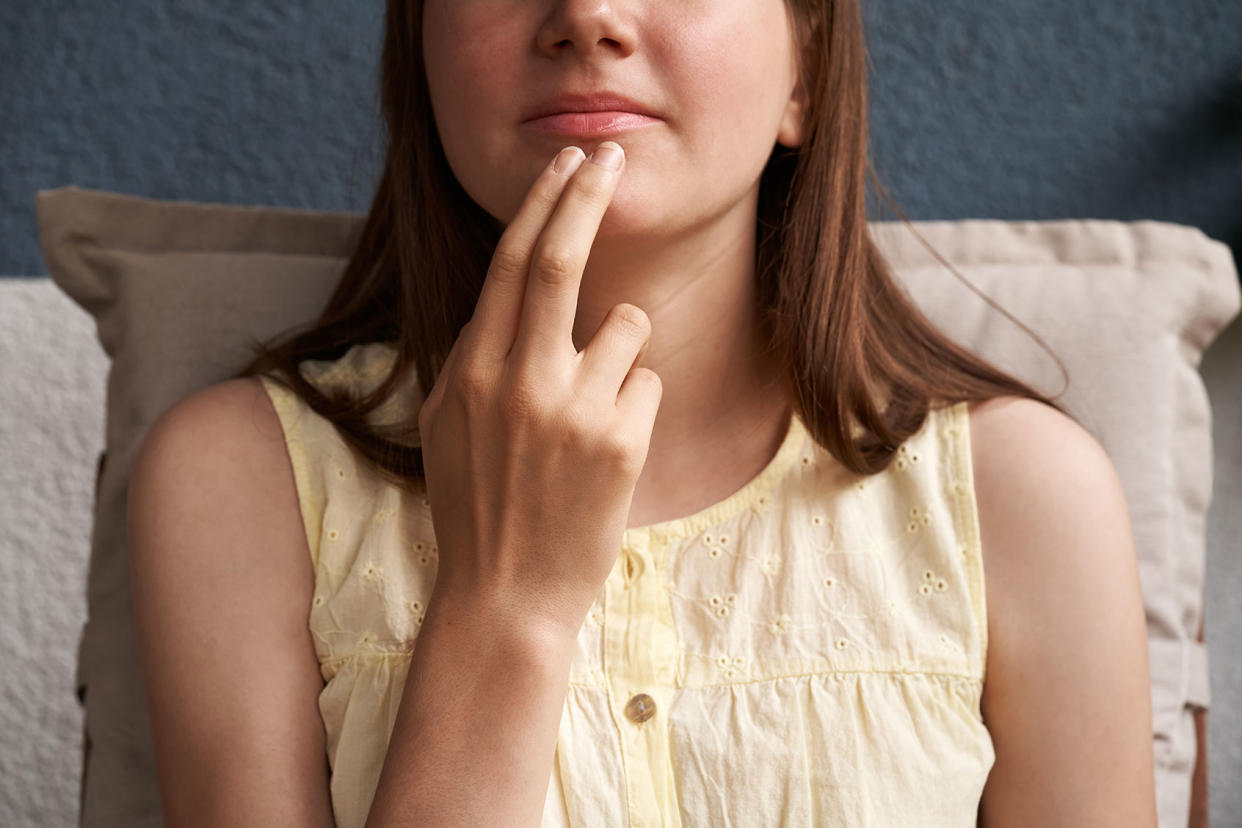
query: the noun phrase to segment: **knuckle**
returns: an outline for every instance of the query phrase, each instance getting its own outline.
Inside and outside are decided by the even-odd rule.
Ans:
[[[653,394],[658,398],[662,398],[662,381],[658,375],[650,369],[642,367],[636,367],[631,370],[630,381],[637,384],[638,386],[646,388],[648,393]]]
[[[588,175],[576,177],[574,181],[575,188],[582,198],[592,203],[606,200],[612,183],[605,177]]]
[[[519,276],[524,272],[526,257],[516,250],[503,244],[495,250],[492,259],[493,271],[503,276]]]
[[[519,391],[504,394],[499,403],[499,414],[509,423],[529,421],[536,416],[532,399],[526,394]]]
[[[621,303],[614,306],[610,312],[613,324],[618,326],[625,333],[636,338],[644,339],[651,333],[651,323],[648,314],[637,306],[629,303]]]
[[[508,420],[542,422],[545,415],[543,399],[545,395],[540,393],[540,384],[532,375],[517,376],[505,384],[500,405],[501,411]]]
[[[585,400],[576,400],[562,407],[558,415],[558,426],[563,428],[568,440],[573,446],[574,453],[589,458],[595,463],[601,463],[611,468],[629,469],[634,463],[634,448],[625,433],[626,429],[622,428],[602,417],[597,407]]]
[[[661,387],[662,382],[658,374],[649,368],[641,367],[637,367],[632,370],[633,377],[638,381]]]
[[[575,265],[575,258],[569,250],[557,247],[549,247],[540,250],[536,259],[535,272],[542,281],[552,284],[561,284],[573,274]]]
[[[600,449],[604,462],[612,467],[628,471],[634,471],[638,461],[638,453],[624,429],[614,429],[605,436]]]
[[[488,376],[482,367],[469,360],[463,359],[456,372],[454,380],[459,393],[464,399],[474,402],[482,400],[487,394],[491,384]]]
[[[550,187],[536,187],[532,194],[535,204],[548,214],[552,213],[560,200],[562,192],[559,188]]]

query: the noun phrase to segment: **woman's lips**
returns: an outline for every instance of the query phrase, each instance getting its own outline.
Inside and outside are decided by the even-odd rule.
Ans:
[[[524,126],[539,132],[574,137],[596,137],[659,123],[661,119],[632,112],[618,111],[602,111],[598,112],[565,112],[534,119],[524,122]]]

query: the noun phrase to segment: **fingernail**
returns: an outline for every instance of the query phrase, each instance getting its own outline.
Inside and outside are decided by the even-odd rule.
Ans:
[[[594,162],[608,169],[616,170],[620,168],[624,155],[623,151],[619,145],[614,142],[609,141],[601,144],[594,152],[591,157]]]
[[[570,146],[563,149],[559,152],[554,161],[553,167],[556,172],[563,175],[570,175],[579,167],[586,157],[584,152],[578,147],[574,146]]]

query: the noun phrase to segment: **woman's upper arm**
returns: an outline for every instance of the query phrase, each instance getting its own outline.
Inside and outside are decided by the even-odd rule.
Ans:
[[[291,467],[277,415],[257,379],[227,380],[190,396],[165,413],[150,430],[134,463],[128,499],[128,536],[135,625],[155,747],[164,814],[169,826],[333,825],[324,732],[317,704],[322,682],[307,621],[314,579]]]
[[[1116,470],[1098,442],[1076,422],[1050,407],[1031,400],[1008,397],[981,403],[970,415],[972,454],[987,591],[989,647],[982,710],[997,756],[979,807],[981,826],[1156,826],[1150,684],[1145,617],[1128,509]]]

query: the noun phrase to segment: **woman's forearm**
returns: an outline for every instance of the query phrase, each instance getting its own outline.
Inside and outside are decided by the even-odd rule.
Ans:
[[[566,633],[483,601],[447,601],[432,597],[413,654],[385,760],[366,828],[424,825],[537,825],[542,815],[575,642]]]

